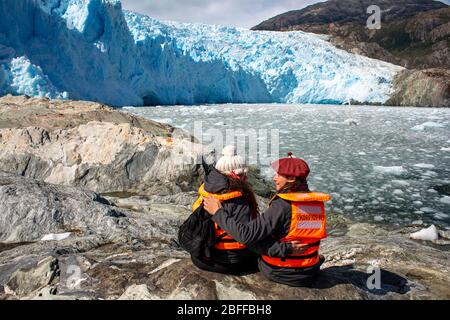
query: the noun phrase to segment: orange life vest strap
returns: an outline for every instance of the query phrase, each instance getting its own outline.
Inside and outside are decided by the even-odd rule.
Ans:
[[[277,194],[277,197],[282,198],[282,199],[294,202],[326,202],[331,200],[332,199],[330,195],[323,193],[315,192],[311,192],[309,193],[293,193]]]
[[[205,191],[204,188],[204,184],[203,184],[198,191],[200,195],[204,197],[208,197],[211,196],[220,201],[225,201],[243,196],[243,194],[239,191],[230,192],[225,194],[213,194]]]
[[[224,194],[215,194],[209,193],[204,190],[204,184],[202,184],[198,191],[199,195],[200,195],[196,201],[193,205],[192,210],[193,212],[198,209],[202,203],[204,197],[208,197],[211,196],[219,200],[220,201],[225,201],[236,198],[241,197],[243,194],[241,192],[237,191]]]
[[[199,196],[195,203],[194,203],[192,208],[192,212],[195,212],[201,205],[203,201],[203,197],[201,196]]]
[[[220,250],[240,250],[247,249],[245,245],[241,244],[228,235],[224,235],[227,233],[220,228],[216,223],[215,226],[215,235],[217,242],[215,245],[215,249]],[[198,209],[203,202],[203,198],[211,196],[221,201],[225,201],[240,197],[244,194],[238,191],[231,192],[224,194],[213,194],[205,191],[204,188],[204,184],[200,187],[199,191],[199,196],[193,206],[192,210],[194,211]]]
[[[291,256],[284,258],[277,258],[265,256],[262,256],[263,261],[272,266],[283,268],[305,268],[314,266],[318,264],[320,261],[319,251],[316,251],[310,254],[298,256]]]

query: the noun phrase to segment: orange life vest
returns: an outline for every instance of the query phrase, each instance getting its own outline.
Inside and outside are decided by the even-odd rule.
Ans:
[[[300,254],[290,255],[285,258],[275,258],[267,256],[262,256],[263,261],[270,265],[285,268],[303,268],[315,266],[319,263],[319,257],[320,241],[327,237],[325,207],[324,202],[332,200],[329,195],[322,193],[289,193],[287,194],[278,194],[274,199],[278,197],[291,202],[292,215],[291,226],[288,235],[280,240],[284,242],[299,241],[303,244],[307,244],[308,246],[304,253]]]
[[[246,246],[236,241],[223,230],[215,223],[215,236],[217,240],[215,245],[215,249],[220,250],[239,250],[246,249]],[[202,185],[199,190],[199,197],[193,206],[192,210],[194,211],[198,209],[202,203],[204,198],[211,196],[221,201],[226,201],[234,198],[238,198],[242,196],[241,192],[237,191],[224,194],[215,194],[209,193],[204,190],[204,185]]]

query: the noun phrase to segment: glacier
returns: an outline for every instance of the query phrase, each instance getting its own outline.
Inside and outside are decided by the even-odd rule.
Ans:
[[[159,21],[140,14],[123,10],[119,0],[0,0],[0,96],[10,93],[53,98],[90,100],[118,106],[164,105],[218,103],[290,103],[343,104],[353,100],[372,103],[384,103],[392,92],[393,79],[402,67],[343,51],[330,44],[325,37],[301,32],[264,32],[232,27]]]

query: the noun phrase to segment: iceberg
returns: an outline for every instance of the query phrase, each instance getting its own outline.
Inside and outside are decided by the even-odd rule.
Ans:
[[[424,169],[431,169],[435,168],[435,166],[431,164],[421,163],[417,164],[416,164],[413,166],[419,168]]]
[[[437,229],[434,224],[428,228],[427,229],[423,229],[415,233],[410,234],[410,237],[411,239],[428,241],[435,241],[439,239],[439,234]]]
[[[429,128],[443,128],[444,126],[443,124],[434,122],[427,122],[413,127],[411,130],[418,131],[423,131]]]
[[[408,171],[402,167],[404,166],[382,167],[384,166],[374,166],[373,168],[376,173],[395,175],[402,175],[406,173]]]
[[[373,103],[384,103],[392,92],[393,77],[404,68],[347,52],[336,48],[323,37],[303,32],[277,32],[251,31],[243,28],[158,21],[147,16],[124,10],[119,0],[1,0],[0,8],[0,95],[11,93],[54,98],[91,100],[118,106],[221,103],[287,103],[342,104],[352,100]]]

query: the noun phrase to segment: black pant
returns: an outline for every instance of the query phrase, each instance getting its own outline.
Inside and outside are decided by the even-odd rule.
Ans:
[[[259,269],[264,276],[268,279],[275,282],[293,287],[313,287],[320,270],[321,265],[325,262],[325,258],[322,256],[320,256],[320,260],[318,264],[311,267],[298,269],[277,267],[268,264],[262,259],[259,260]]]
[[[253,257],[241,261],[243,262],[226,264],[217,262],[212,259],[200,258],[191,256],[191,258],[195,266],[196,266],[202,270],[210,272],[239,276],[246,275],[258,272],[257,259]]]

